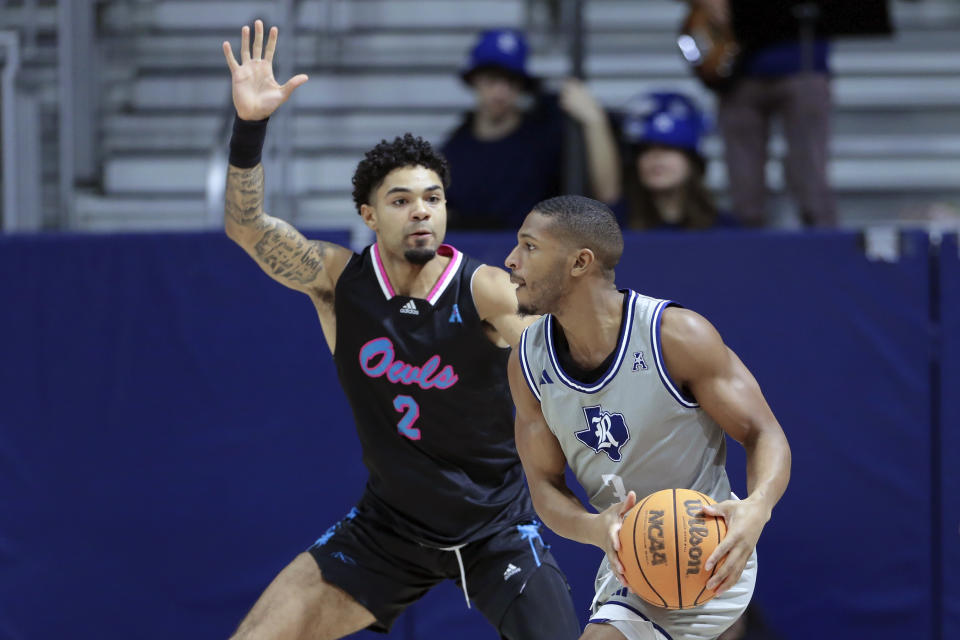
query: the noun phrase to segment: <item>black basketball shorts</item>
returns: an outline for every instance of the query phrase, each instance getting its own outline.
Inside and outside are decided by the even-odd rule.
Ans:
[[[519,615],[540,621],[540,630],[555,624],[563,629],[550,632],[558,639],[578,637],[579,629],[566,580],[540,536],[540,523],[532,522],[507,525],[489,537],[468,543],[456,550],[442,550],[424,546],[399,534],[369,512],[354,508],[314,543],[308,550],[317,563],[325,580],[346,592],[375,616],[376,622],[369,627],[372,631],[388,632],[396,619],[406,608],[443,580],[451,579],[463,590],[463,575],[471,603],[499,631],[509,607],[515,601],[525,609]],[[535,574],[537,587],[527,591],[523,589]],[[511,612],[511,617],[517,617],[516,609]],[[524,598],[517,600],[522,591]]]

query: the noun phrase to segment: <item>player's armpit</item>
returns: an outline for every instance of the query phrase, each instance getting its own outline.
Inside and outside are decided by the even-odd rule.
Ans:
[[[478,268],[473,279],[472,290],[475,305],[481,318],[493,326],[505,343],[512,347],[516,346],[524,329],[534,322],[540,316],[519,316],[517,309],[516,286],[510,282],[509,274],[500,268],[485,265]]]

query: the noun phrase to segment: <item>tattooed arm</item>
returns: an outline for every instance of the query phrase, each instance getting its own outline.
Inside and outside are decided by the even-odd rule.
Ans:
[[[352,253],[347,249],[331,243],[307,239],[289,223],[263,213],[264,175],[262,164],[249,169],[243,169],[232,166],[228,168],[224,222],[227,235],[245,250],[271,278],[288,287],[306,293],[316,302],[330,299],[337,278]]]
[[[249,168],[242,168],[231,165],[228,169],[224,219],[226,233],[250,255],[270,277],[288,287],[308,294],[316,303],[331,300],[335,281],[352,254],[349,250],[330,243],[308,240],[287,222],[267,215],[263,212],[264,189],[264,174],[262,164]],[[240,62],[236,61],[229,42],[223,42],[223,51],[231,73],[233,99],[239,118],[250,121],[262,120],[270,116],[292,93],[294,89],[308,80],[302,73],[280,86],[274,79],[272,65],[278,34],[276,27],[271,28],[265,49],[263,45],[263,23],[257,19],[252,49],[250,45],[250,29],[246,26],[242,28]],[[326,309],[318,305],[323,322]]]

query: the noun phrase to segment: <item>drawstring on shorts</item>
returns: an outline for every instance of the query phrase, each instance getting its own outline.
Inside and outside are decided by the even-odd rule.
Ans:
[[[466,544],[462,544],[453,547],[441,548],[442,551],[451,551],[455,553],[458,563],[460,572],[462,587],[468,609],[471,608],[470,600],[467,587],[467,583],[465,571],[462,558],[460,551]]]

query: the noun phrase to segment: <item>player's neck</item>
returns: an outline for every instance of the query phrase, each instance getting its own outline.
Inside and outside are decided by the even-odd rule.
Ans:
[[[583,286],[577,295],[569,296],[562,309],[553,314],[563,330],[573,360],[583,369],[593,369],[600,365],[616,347],[619,336],[623,305],[625,301],[625,295],[610,284],[604,287],[594,286]]]
[[[417,298],[425,298],[439,279],[450,260],[449,256],[437,254],[425,264],[419,265],[410,262],[402,256],[397,256],[386,250],[380,245],[379,250],[384,269],[392,287],[396,295]]]

